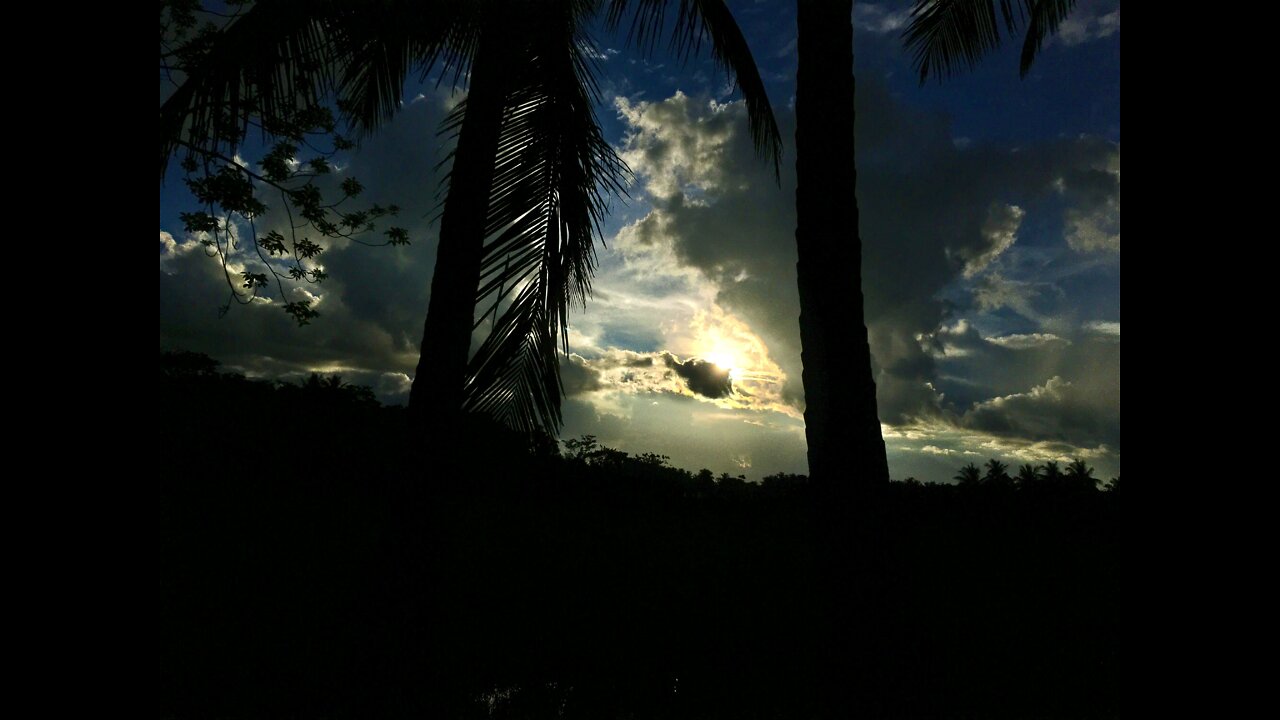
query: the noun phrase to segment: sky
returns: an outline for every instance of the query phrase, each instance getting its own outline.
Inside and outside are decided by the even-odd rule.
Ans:
[[[1013,465],[1084,458],[1104,480],[1120,474],[1120,3],[1082,0],[1023,80],[1018,77],[1018,42],[1011,43],[973,72],[921,85],[900,42],[909,2],[855,2],[856,146],[867,321],[891,478],[948,482],[962,464],[996,458]],[[760,478],[771,473],[806,471],[794,241],[794,90],[796,39],[794,2],[730,2],[766,84],[785,143],[780,182],[751,149],[741,97],[705,57],[682,63],[659,52],[647,57],[627,47],[623,34],[593,31],[602,96],[597,111],[605,136],[634,172],[628,198],[615,200],[604,227],[592,300],[570,316],[562,440],[590,433],[610,448],[667,455],[679,467]],[[174,170],[160,188],[160,348],[204,352],[250,377],[296,379],[318,371],[371,387],[385,403],[405,403],[416,363],[435,256],[438,223],[432,222],[447,144],[437,133],[440,121],[463,95],[430,79],[407,87],[402,109],[388,124],[337,159],[337,180],[355,176],[367,188],[361,200],[398,205],[412,245],[385,249],[331,241],[322,257],[328,281],[286,291],[292,299],[312,297],[321,317],[299,329],[272,295],[219,316],[229,289],[220,266],[184,228],[177,214],[197,208]],[[731,392],[707,375],[708,362],[731,369]],[[256,263],[243,254],[230,257],[237,272]],[[262,227],[281,220],[269,212]]]

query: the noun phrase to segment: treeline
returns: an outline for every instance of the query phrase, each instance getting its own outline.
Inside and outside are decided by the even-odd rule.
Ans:
[[[569,467],[587,468],[617,478],[679,484],[687,496],[774,497],[803,490],[809,484],[807,475],[780,472],[764,476],[759,483],[750,482],[744,474],[715,473],[706,467],[694,472],[670,466],[670,457],[652,452],[633,454],[601,444],[595,435],[560,441],[544,433],[519,434],[480,418],[472,418],[485,446],[482,453],[490,456],[495,445],[501,453],[525,454],[536,460],[561,459]],[[185,351],[161,351],[159,376],[171,396],[174,392],[194,394],[213,393],[224,401],[238,397],[245,410],[268,408],[311,420],[337,413],[356,413],[362,423],[375,416],[388,426],[406,422],[406,408],[381,405],[370,387],[345,383],[339,375],[311,375],[296,382],[249,379],[242,375],[220,371],[220,362],[204,354]],[[1017,490],[1039,493],[1062,494],[1118,491],[1119,477],[1102,482],[1084,460],[1074,459],[1064,466],[1058,461],[1021,465],[1013,475],[1008,464],[992,457],[981,467],[969,462],[952,478],[956,484],[920,481],[911,476],[899,482],[905,486],[946,492],[946,488],[991,491]]]
[[[1021,464],[1016,475],[1010,475],[1008,464],[992,457],[981,468],[973,463],[964,464],[953,478],[960,487],[968,489],[979,488],[998,490],[1016,489],[1033,492],[1087,493],[1102,490],[1108,492],[1117,492],[1121,478],[1116,477],[1104,483],[1094,476],[1094,469],[1081,459],[1073,459],[1064,468],[1059,461],[1048,461],[1043,464]],[[910,485],[920,485],[919,481],[914,478],[907,478],[904,482]]]
[[[1114,492],[1025,492],[1017,485],[892,483],[877,497],[841,497],[797,475],[773,475],[756,484],[737,476],[677,470],[662,455],[622,453],[588,436],[563,443],[520,435],[477,419],[448,445],[409,426],[404,409],[380,406],[368,390],[319,377],[288,383],[255,381],[224,372],[203,355],[162,354],[160,415],[161,715],[168,717],[456,717],[495,718],[1086,717],[1119,714],[1119,524]]]

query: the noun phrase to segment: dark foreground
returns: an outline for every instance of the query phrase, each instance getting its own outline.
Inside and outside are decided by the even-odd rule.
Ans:
[[[1106,717],[1119,715],[1119,567],[1117,493],[894,485],[863,498],[788,477],[757,486],[711,479],[612,454],[569,460],[478,422],[447,443],[422,443],[402,415],[343,388],[276,389],[187,369],[161,372],[161,715],[167,717],[491,717],[511,718]]]

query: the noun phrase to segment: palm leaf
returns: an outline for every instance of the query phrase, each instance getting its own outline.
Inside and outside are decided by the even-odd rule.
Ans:
[[[669,49],[682,61],[701,50],[703,42],[709,42],[713,59],[717,65],[742,91],[748,114],[749,127],[756,153],[771,160],[777,178],[780,170],[782,142],[765,88],[746,41],[723,0],[681,0],[670,24]],[[632,15],[626,40],[643,51],[651,54],[668,24],[666,12],[672,0],[610,0],[605,23],[611,28],[617,28],[627,15]]]
[[[277,0],[258,3],[201,47],[194,48],[183,68],[187,79],[160,107],[160,169],[162,178],[172,153],[184,142],[208,150],[225,145],[232,151],[244,136],[254,116],[290,117],[301,107],[314,106],[333,79],[332,47],[326,29],[338,4],[331,2],[303,2],[299,0]]]
[[[1021,75],[1025,76],[1047,37],[1057,31],[1061,22],[1075,6],[1076,0],[918,0],[912,10],[912,19],[903,33],[904,44],[913,54],[912,62],[923,83],[931,73],[938,77],[951,76],[963,69],[973,69],[985,55],[997,49],[1003,41],[1002,29],[1012,37],[1025,23],[1027,31],[1020,62]]]
[[[1075,6],[1075,0],[1036,0],[1030,6],[1030,18],[1020,60],[1020,76],[1025,77],[1041,48],[1045,39],[1055,33],[1062,22]]]
[[[399,108],[406,74],[415,67],[425,76],[440,60],[460,78],[470,57],[478,32],[479,5],[438,0],[407,2],[400,0],[263,0],[212,38],[184,69],[187,76],[179,88],[161,106],[160,162],[162,178],[170,157],[181,143],[207,150],[234,150],[256,118],[288,119],[301,110],[316,108],[329,93],[336,93],[340,107],[352,125],[365,133],[388,119]]]
[[[464,408],[492,414],[516,429],[559,429],[562,388],[559,376],[559,351],[567,351],[568,312],[572,305],[586,302],[596,261],[594,245],[610,194],[625,192],[623,182],[629,170],[602,136],[593,108],[598,94],[587,51],[590,45],[570,12],[548,16],[545,26],[528,33],[511,66],[522,72],[507,98],[486,222],[488,238],[484,251],[477,302],[493,320],[492,330],[470,361]]]
[[[344,110],[354,126],[367,133],[389,119],[400,108],[405,80],[410,69],[416,69],[424,79],[438,64],[442,64],[442,78],[452,71],[455,87],[465,74],[475,50],[482,26],[483,6],[477,3],[440,1],[431,2],[384,2],[380,4],[357,2],[342,16],[337,33],[337,53],[342,59],[342,69],[337,82]],[[381,8],[379,12],[370,11],[374,7]]]

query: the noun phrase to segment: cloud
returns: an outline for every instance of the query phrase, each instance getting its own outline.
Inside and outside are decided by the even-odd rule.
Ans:
[[[977,283],[972,289],[975,306],[979,311],[992,311],[1008,308],[1027,318],[1042,319],[1047,316],[1036,309],[1036,303],[1046,289],[1053,288],[1049,283],[1015,280],[1010,279],[998,272],[992,272]]]
[[[959,418],[959,426],[997,436],[1015,438],[1022,441],[1056,442],[1071,445],[1103,445],[1119,441],[1119,414],[1117,409],[1114,416],[1099,411],[1099,398],[1057,375],[1027,391],[994,398],[976,404]]]
[[[1109,201],[1103,206],[1089,212],[1073,209],[1066,211],[1067,241],[1071,248],[1080,252],[1120,252],[1119,201],[1117,196],[1116,201]]]
[[[670,456],[673,466],[691,469],[706,467],[716,473],[727,472],[736,475],[744,471],[744,461],[750,463],[749,479],[754,480],[775,472],[806,472],[807,464],[804,441],[804,425],[799,419],[766,410],[728,410],[711,401],[699,401],[688,395],[626,393],[618,390],[606,390],[566,400],[564,408],[565,424],[561,437],[576,437],[587,433],[596,435],[600,443],[632,453],[655,452]]]
[[[1121,17],[1119,3],[1115,2],[1112,10],[1110,2],[1091,2],[1087,0],[1079,5],[1060,23],[1055,38],[1067,46],[1073,46],[1110,36],[1120,31]]]
[[[1113,152],[1095,160],[1088,167],[1077,168],[1058,179],[1055,185],[1059,192],[1075,203],[1064,212],[1065,235],[1068,245],[1074,250],[1084,253],[1120,253],[1120,150],[1117,146]]]
[[[593,403],[609,393],[644,396],[678,396],[698,400],[726,410],[773,412],[799,419],[799,412],[784,401],[779,390],[782,381],[779,376],[753,367],[751,361],[744,361],[741,367],[728,367],[711,358],[682,354],[666,350],[640,352],[613,347],[592,352],[587,356],[572,354],[567,361],[573,366],[561,374],[566,377],[566,394],[586,396]],[[697,315],[691,323],[695,337],[704,337],[703,347],[715,348],[698,327],[703,326],[714,328],[718,326]],[[673,334],[671,340],[681,347],[691,346]],[[749,358],[751,353],[744,353],[740,358]],[[721,321],[732,319],[725,315]],[[709,348],[705,354],[714,354]]]
[[[886,443],[900,460],[895,477],[918,476],[950,479],[956,468],[971,458],[993,458],[1016,464],[1024,463],[1039,464],[1047,461],[1066,462],[1079,458],[1095,463],[1101,478],[1119,475],[1119,450],[1105,444],[1088,446],[1053,440],[1035,440],[1017,437],[989,434],[973,429],[937,424],[918,424],[901,428],[905,432],[886,436]],[[906,439],[903,434],[915,435],[917,439]],[[919,437],[925,437],[930,440],[923,444]]]
[[[785,188],[792,183],[790,163],[783,161],[783,189],[775,183],[769,167],[755,154],[746,131],[746,113],[742,102],[722,103],[695,100],[680,93],[666,100],[644,104],[643,112],[623,115],[629,124],[623,151],[649,194],[650,211],[618,233],[616,244],[630,264],[652,280],[679,286],[696,305],[716,304],[737,329],[750,332],[755,355],[764,356],[747,367],[782,383],[777,390],[795,408],[800,404],[798,341],[798,302],[795,289],[794,209]],[[700,356],[713,352],[714,348],[694,346],[676,354]]]
[[[722,188],[727,180],[740,181],[743,176],[730,174],[731,168],[724,160],[727,145],[736,132],[736,125],[742,121],[741,103],[719,103],[714,100],[696,101],[678,90],[672,97],[661,102],[631,101],[622,96],[614,101],[620,117],[627,123],[628,131],[623,141],[622,159],[630,165],[642,181],[646,191],[661,199],[669,199],[678,194],[713,192]]]
[[[853,24],[856,29],[877,34],[895,33],[901,31],[911,19],[911,12],[909,8],[904,8],[893,10],[887,9],[882,5],[860,2],[854,4],[853,13]]]
[[[962,273],[965,278],[971,278],[979,274],[992,264],[998,257],[1012,246],[1016,240],[1018,231],[1025,213],[1021,208],[1015,205],[992,204],[988,211],[988,216],[980,231],[988,245],[975,254],[971,253],[964,265]]]
[[[890,428],[915,427],[941,433],[963,427],[972,442],[1012,445],[1020,439],[978,429],[977,424],[995,426],[999,414],[1022,408],[1017,402],[986,407],[964,422],[973,405],[1022,392],[1056,375],[1077,385],[1086,369],[1118,381],[1118,355],[1104,352],[1085,358],[1098,342],[1075,348],[1079,325],[1068,315],[1076,301],[1062,279],[1097,272],[1073,263],[1064,212],[1096,213],[1115,194],[1119,147],[1095,138],[1070,138],[1012,149],[986,144],[957,149],[945,120],[903,109],[874,78],[859,82],[857,141],[866,316],[874,358],[880,416]],[[618,232],[615,246],[652,288],[664,284],[692,307],[712,301],[759,338],[785,378],[780,399],[798,411],[803,407],[794,267],[794,157],[788,147],[779,189],[752,152],[741,104],[699,101],[681,93],[666,100],[626,106],[626,155],[648,194],[649,209]],[[1064,424],[1059,435],[1072,447],[1097,447],[1095,431],[1070,439],[1088,423]],[[1102,402],[1080,409],[1100,417],[1094,427],[1118,428],[1118,391],[1113,414]],[[794,134],[793,117],[780,117],[784,138]],[[706,355],[701,347],[679,353],[682,357]],[[907,450],[919,456],[921,441],[913,441]],[[611,288],[608,274],[597,285]]]
[[[690,390],[701,395],[712,398],[727,397],[733,393],[733,386],[729,370],[709,361],[694,358],[682,362],[668,352],[663,354],[664,363],[686,381]]]
[[[1119,338],[1121,333],[1119,321],[1112,322],[1108,321],[1093,321],[1088,323],[1084,326],[1086,330],[1104,336]]]
[[[576,354],[571,354],[567,357],[560,360],[560,374],[563,388],[566,396],[574,396],[594,391],[603,387],[598,370],[590,367],[588,361]]]
[[[1069,341],[1051,333],[1032,333],[1028,334],[1013,334],[997,337],[986,338],[987,342],[1006,348],[1017,350],[1034,348],[1053,343],[1069,343]]]

